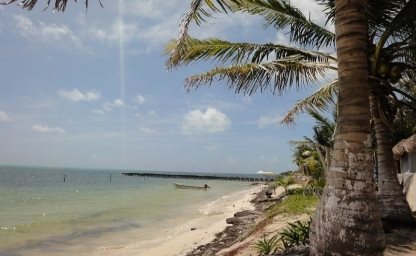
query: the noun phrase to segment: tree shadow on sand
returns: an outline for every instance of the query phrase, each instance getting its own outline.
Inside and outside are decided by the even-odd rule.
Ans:
[[[386,248],[384,252],[384,256],[395,256],[416,255],[416,227],[412,226],[405,227],[401,226],[402,227],[392,227],[387,229],[385,234],[386,242]]]

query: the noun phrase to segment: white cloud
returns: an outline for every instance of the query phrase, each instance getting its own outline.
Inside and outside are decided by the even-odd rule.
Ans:
[[[139,94],[135,97],[134,102],[139,105],[143,105],[146,101],[146,99],[140,94]]]
[[[124,102],[120,99],[116,99],[112,102],[107,102],[102,105],[102,108],[106,111],[112,111],[113,109],[118,108],[124,106]]]
[[[65,132],[65,130],[60,127],[50,127],[47,125],[38,124],[34,124],[32,127],[33,130],[37,132],[44,133],[59,133],[64,134]]]
[[[189,6],[189,2],[181,0],[172,0],[168,1],[164,0],[130,0],[124,2],[124,12],[127,14],[143,18],[155,19],[159,19],[172,14],[171,10],[179,7],[180,9],[184,8],[183,10]]]
[[[11,120],[7,113],[3,112],[5,111],[0,111],[0,122],[10,122]]]
[[[73,90],[65,90],[63,89],[58,92],[60,96],[66,99],[73,101],[95,101],[101,98],[101,94],[97,91],[94,90],[92,91],[81,92],[79,89],[75,88],[71,89]]]
[[[139,128],[140,131],[144,133],[149,135],[153,135],[157,133],[157,130],[155,129],[150,128],[146,127],[143,127],[143,126]]]
[[[324,6],[319,4],[318,1],[314,0],[291,0],[291,4],[299,8],[305,16],[310,17],[311,21],[316,23],[320,25],[325,25],[326,20],[327,18],[325,12],[323,11],[324,7]]]
[[[242,97],[242,101],[246,104],[250,104],[252,101],[252,97],[247,95],[246,95]]]
[[[231,120],[223,113],[219,111],[214,108],[209,108],[204,112],[199,109],[194,110],[187,113],[184,118],[182,125],[182,129],[183,133],[187,134],[198,133],[211,133],[220,132],[224,131],[229,128],[231,124]]]
[[[103,110],[99,109],[94,109],[90,111],[94,114],[101,115],[105,114],[105,112]]]
[[[205,146],[205,148],[206,150],[211,151],[217,151],[219,147],[219,145],[212,143],[211,143]]]
[[[259,116],[261,117],[257,120],[257,124],[258,128],[265,128],[266,126],[273,125],[278,125],[278,124],[282,119],[282,117],[278,116]]]
[[[138,23],[132,23],[126,22],[119,19],[113,21],[111,25],[106,24],[101,26],[95,26],[90,29],[88,33],[89,37],[91,37],[99,41],[103,41],[107,42],[111,44],[119,42],[121,35],[124,42],[129,42],[136,38],[139,32]]]
[[[24,37],[30,40],[35,40],[50,43],[63,42],[67,43],[71,43],[79,47],[83,45],[82,44],[80,38],[73,33],[71,29],[64,25],[59,25],[54,23],[48,24],[39,21],[35,23],[28,18],[22,15],[14,15],[15,24],[19,33]]]

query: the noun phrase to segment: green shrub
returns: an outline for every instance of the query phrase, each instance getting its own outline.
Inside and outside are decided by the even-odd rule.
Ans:
[[[309,234],[310,224],[311,220],[307,221],[297,221],[293,223],[288,223],[289,225],[290,226],[284,229],[279,233],[280,239],[282,242],[285,249],[291,248],[291,247],[295,246],[304,245],[308,245],[309,243]]]
[[[292,176],[278,176],[275,182],[276,187],[277,186],[281,186],[287,191],[288,186],[294,183],[294,177]]]
[[[271,253],[273,253],[278,249],[278,245],[279,239],[278,235],[276,235],[269,239],[268,239],[265,237],[263,237],[263,239],[257,241],[254,247],[257,251],[259,256],[268,255]]]

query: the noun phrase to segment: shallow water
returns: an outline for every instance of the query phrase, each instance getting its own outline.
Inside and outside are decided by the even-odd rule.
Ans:
[[[131,177],[123,176],[121,171],[14,167],[0,166],[0,255],[4,256],[31,255],[87,255],[99,248],[116,247],[143,240],[162,238],[165,230],[189,219],[199,216],[204,213],[204,207],[209,207],[209,203],[230,193],[247,188],[249,183],[224,181],[207,181],[212,189],[207,191],[180,189],[175,188],[172,182],[200,185],[207,182],[198,180],[181,180]]]

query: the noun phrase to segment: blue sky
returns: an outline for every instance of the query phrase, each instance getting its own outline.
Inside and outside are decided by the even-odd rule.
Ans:
[[[312,122],[306,115],[302,115],[295,126],[280,126],[279,121],[284,114],[295,102],[315,89],[311,86],[301,91],[292,90],[281,96],[273,96],[268,92],[250,96],[236,95],[221,83],[187,92],[183,88],[183,81],[187,76],[207,70],[214,63],[201,63],[169,71],[165,67],[166,57],[163,52],[163,45],[170,39],[177,36],[179,20],[186,11],[190,1],[137,0],[121,1],[103,0],[104,9],[91,0],[87,13],[82,3],[74,5],[71,1],[65,13],[55,13],[51,10],[42,11],[42,1],[31,13],[14,5],[0,7],[0,68],[1,72],[0,117],[0,164],[146,170],[228,172],[254,172],[260,170],[282,171],[296,168],[292,163],[289,141],[302,139],[304,135],[310,135]],[[263,42],[287,42],[285,33],[272,30],[264,30],[261,19],[244,15],[220,15],[202,28],[193,27],[191,35],[202,38],[212,36],[234,41]],[[302,3],[305,13],[311,12],[312,20],[323,23],[323,14],[319,7],[308,1],[293,1],[293,4]]]

